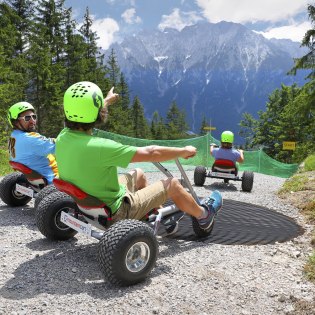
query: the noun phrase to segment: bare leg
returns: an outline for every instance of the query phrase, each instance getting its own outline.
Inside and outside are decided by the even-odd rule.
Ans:
[[[133,170],[128,173],[131,174],[133,176],[135,185],[134,190],[136,191],[143,188],[147,187],[148,185],[147,179],[142,169],[138,168],[137,168]]]
[[[204,213],[204,211],[202,207],[198,205],[190,193],[187,192],[176,178],[170,178],[162,181],[166,188],[167,189],[168,197],[173,200],[176,206],[183,211],[197,218],[200,218]]]

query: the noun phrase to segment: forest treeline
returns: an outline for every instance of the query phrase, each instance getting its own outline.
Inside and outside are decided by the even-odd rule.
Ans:
[[[109,106],[109,119],[105,126],[97,126],[112,132],[134,137],[153,139],[177,139],[187,137],[188,126],[186,122],[185,113],[181,111],[175,101],[170,104],[166,117],[162,117],[156,111],[149,123],[145,117],[144,108],[140,101],[139,96],[130,101],[128,86],[116,60],[114,50],[107,56],[101,53],[97,43],[97,34],[92,31],[92,18],[87,7],[81,26],[72,17],[72,9],[65,7],[64,0],[42,0],[38,1],[18,0],[9,0],[0,3],[0,79],[1,145],[5,145],[7,134],[10,130],[6,121],[6,112],[11,105],[22,100],[30,102],[35,108],[38,116],[38,131],[47,136],[55,137],[63,127],[64,118],[62,105],[64,92],[72,84],[79,81],[90,81],[95,83],[102,89],[105,97],[111,86],[115,86],[115,92],[120,94],[120,99],[114,106]]]
[[[272,92],[266,105],[266,110],[258,112],[258,118],[256,119],[248,113],[244,113],[243,119],[240,123],[241,130],[240,135],[245,138],[247,148],[254,148],[261,147],[270,156],[277,160],[284,162],[301,162],[309,155],[315,152],[315,6],[310,4],[307,8],[309,19],[313,28],[307,31],[302,41],[301,46],[307,47],[308,51],[304,57],[294,60],[294,67],[289,71],[288,75],[293,75],[299,70],[306,70],[308,74],[304,86],[300,87],[296,85],[288,86],[283,85],[278,89]],[[283,142],[296,142],[296,150],[292,151],[288,150],[283,150]]]
[[[145,115],[145,107],[137,96],[131,100],[127,82],[118,64],[113,50],[106,57],[97,45],[97,33],[92,31],[93,19],[87,7],[81,24],[73,18],[72,9],[65,7],[65,0],[40,0],[35,2],[28,0],[7,0],[0,3],[0,143],[1,147],[5,146],[10,129],[6,120],[7,108],[18,101],[28,101],[35,107],[38,117],[38,131],[46,136],[55,137],[63,127],[64,118],[62,106],[64,91],[72,84],[79,81],[93,81],[106,93],[111,86],[115,86],[115,92],[120,94],[120,99],[115,105],[109,107],[109,118],[106,125],[97,127],[108,131],[132,137],[151,139],[180,139],[189,137],[189,127],[186,121],[186,115],[174,101],[169,106],[166,117],[162,117],[157,110],[148,121]],[[301,69],[308,69],[310,72],[303,87],[293,86],[283,86],[272,93],[266,107],[266,111],[258,113],[258,119],[246,112],[240,124],[242,137],[246,140],[246,149],[264,147],[264,152],[281,161],[300,161],[309,153],[314,152],[315,145],[314,98],[314,40],[315,28],[305,34],[302,45],[309,48],[309,53],[296,61],[290,75]],[[282,141],[297,141],[297,149],[294,153],[282,150]],[[315,21],[314,6],[308,5],[309,16],[313,26]],[[200,135],[205,134],[206,117],[200,126]]]

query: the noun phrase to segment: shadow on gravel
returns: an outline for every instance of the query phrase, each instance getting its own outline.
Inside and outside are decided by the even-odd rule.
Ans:
[[[221,192],[225,192],[226,191],[230,192],[235,191],[242,191],[241,188],[241,182],[235,182],[231,181],[227,184],[223,182],[215,182],[211,184],[204,184],[203,187],[204,188],[209,191],[218,190]],[[247,194],[247,192],[242,192],[245,194]]]
[[[0,227],[20,226],[21,225],[26,226],[28,229],[33,230],[37,230],[36,224],[35,221],[35,211],[33,207],[31,206],[26,206],[28,205],[22,207],[18,207],[0,206]]]
[[[75,244],[79,240],[75,239],[62,242],[53,242],[46,239],[36,240],[25,245],[29,248],[39,250],[50,250],[21,264],[13,273],[14,277],[7,281],[4,286],[0,289],[0,295],[6,299],[17,300],[27,299],[35,297],[41,294],[60,295],[77,295],[81,293],[85,293],[96,299],[109,300],[113,297],[122,297],[126,294],[135,290],[144,289],[155,277],[172,271],[170,267],[161,261],[161,254],[157,262],[156,266],[146,281],[130,287],[116,287],[105,281],[98,265],[98,254],[97,241],[93,244]],[[177,248],[182,252],[196,247],[199,244],[194,242],[184,248]],[[173,247],[170,255],[176,255],[177,249]],[[169,243],[174,243],[174,240],[165,240]],[[206,244],[199,243],[203,246]]]
[[[167,237],[178,240],[201,241],[208,243],[212,243],[230,245],[246,245],[271,244],[288,241],[304,233],[304,229],[296,223],[293,219],[282,214],[264,207],[247,203],[225,199],[223,207],[217,217],[212,233],[208,238],[201,240],[196,237],[193,231],[190,217],[186,216],[180,221],[178,233]]]

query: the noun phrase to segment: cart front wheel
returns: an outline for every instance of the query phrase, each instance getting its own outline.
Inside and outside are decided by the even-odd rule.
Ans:
[[[135,220],[121,220],[106,230],[99,243],[99,257],[100,267],[106,279],[114,285],[124,286],[136,284],[144,280],[154,267],[158,253],[158,244],[153,231],[146,223]]]

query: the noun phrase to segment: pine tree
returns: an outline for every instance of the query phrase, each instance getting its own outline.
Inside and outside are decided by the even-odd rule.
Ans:
[[[163,119],[156,110],[153,114],[151,122],[151,127],[150,127],[152,138],[158,140],[163,140],[167,139],[166,128],[165,123],[164,125]]]
[[[130,108],[130,101],[129,88],[124,76],[124,75],[121,71],[120,75],[120,79],[119,82],[117,86],[117,93],[119,93],[121,101],[122,110],[128,112]]]
[[[171,104],[169,109],[167,113],[166,122],[166,127],[167,131],[168,139],[178,139],[185,138],[187,137],[188,125],[186,121],[185,114],[183,111],[180,111],[175,101],[174,100]]]
[[[112,50],[110,55],[105,66],[106,70],[106,77],[108,78],[110,85],[115,87],[114,91],[120,95],[120,97],[116,103],[112,106],[109,106],[109,117],[108,121],[106,125],[106,130],[128,136],[134,136],[134,132],[130,106],[129,89],[124,76],[120,71],[116,58],[114,51]]]
[[[34,5],[33,1],[27,0],[7,0],[6,3],[8,3],[11,8],[15,13],[16,15],[14,23],[18,36],[16,41],[15,50],[15,54],[22,54],[25,50],[28,43],[29,36],[31,27],[31,23],[34,13]]]
[[[50,136],[56,136],[62,127],[63,123],[63,116],[62,101],[66,79],[65,54],[65,47],[67,12],[64,7],[64,0],[40,0],[36,9],[36,15],[29,50],[31,64],[32,86],[31,94],[33,98],[33,104],[37,108],[38,120],[38,131]]]
[[[72,19],[72,10],[71,8],[66,11],[66,16],[65,35],[66,39],[65,52],[66,80],[65,85],[66,88],[77,82],[83,81],[87,80],[86,76],[87,70],[86,61],[84,57],[86,52],[85,50],[86,46],[83,36],[76,31],[77,27],[77,22]]]
[[[136,96],[134,99],[131,110],[131,116],[133,128],[133,136],[137,138],[147,139],[150,138],[150,133],[148,124],[146,119],[144,115],[144,110],[142,105],[140,102],[139,98]]]
[[[108,58],[106,69],[107,69],[107,75],[110,81],[113,86],[116,86],[118,82],[121,77],[120,73],[121,73],[120,69],[118,65],[116,55],[113,49],[112,49],[110,54]]]
[[[245,139],[245,148],[248,149],[253,148],[253,140],[257,131],[257,127],[258,121],[254,119],[252,115],[246,112],[243,115],[243,120],[238,124],[241,126],[239,135]]]
[[[92,30],[92,26],[93,22],[92,18],[89,12],[89,8],[87,6],[84,18],[83,23],[79,30],[79,32],[83,38],[84,44],[84,52],[81,58],[83,58],[83,70],[85,81],[90,81],[96,84],[100,87],[102,91],[108,91],[110,88],[109,80],[105,78],[106,70],[103,64],[104,55],[100,53],[100,49],[97,45],[98,38],[97,33]]]
[[[20,54],[18,50],[21,35],[17,29],[15,24],[18,19],[16,12],[6,3],[0,3],[0,84],[0,107],[3,113],[7,111],[8,107],[21,100],[25,100],[25,93],[27,85],[26,66],[25,54]]]
[[[308,81],[303,87],[301,92],[294,103],[292,101],[292,106],[288,106],[287,115],[292,115],[296,118],[299,117],[301,121],[301,115],[303,118],[302,125],[305,125],[304,142],[299,144],[298,149],[294,152],[293,157],[297,159],[297,156],[304,157],[311,153],[315,153],[315,79],[315,62],[314,64],[315,56],[315,4],[308,4],[308,15],[311,22],[312,28],[305,33],[301,46],[307,47],[309,50],[303,57],[295,59],[295,64],[290,73],[295,75],[298,70],[309,70],[308,74],[306,78]]]

